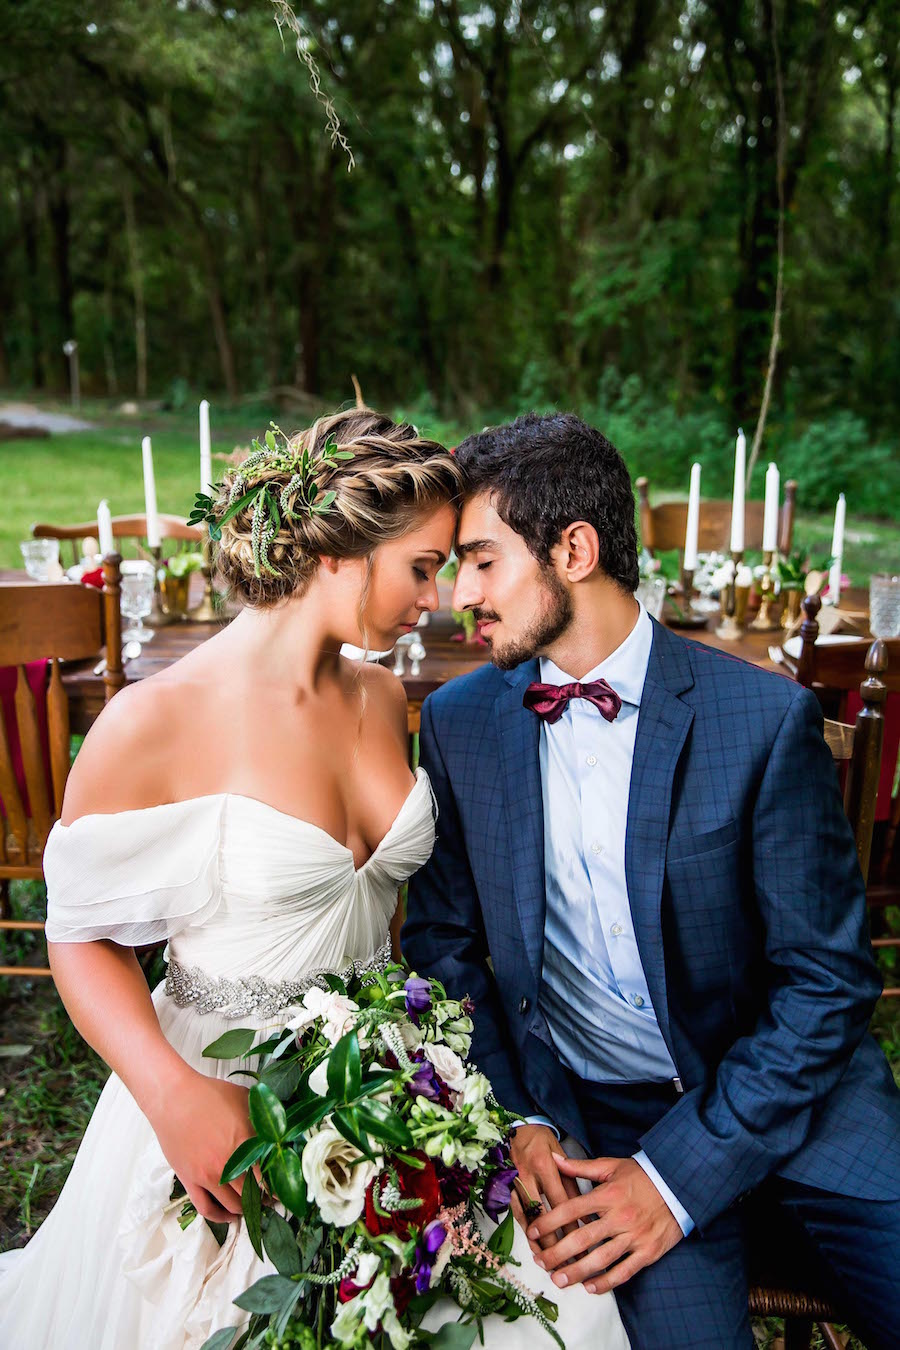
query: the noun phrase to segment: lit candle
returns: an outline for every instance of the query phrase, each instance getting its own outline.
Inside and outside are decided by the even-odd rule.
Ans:
[[[765,498],[762,552],[774,552],[777,548],[778,513],[779,509],[780,481],[779,471],[776,464],[770,462],[767,469],[765,484]]]
[[[209,411],[209,402],[205,399],[200,402],[199,409],[200,455],[200,491],[205,494],[209,493],[212,485],[211,452],[211,445]]]
[[[831,555],[834,560],[829,573],[829,597],[836,606],[839,602],[841,587],[842,559],[846,510],[845,494],[841,493],[836,504],[835,516],[831,549]]]
[[[97,508],[97,519],[100,556],[104,557],[115,551],[111,512],[107,499],[102,499]]]
[[[736,442],[733,499],[730,548],[733,553],[741,553],[744,548],[745,477],[746,469],[746,440],[743,432],[740,428]]]
[[[144,437],[142,441],[143,474],[144,480],[147,543],[151,549],[160,546],[161,540],[156,494],[152,454],[151,441],[150,437]]]
[[[701,466],[699,462],[695,462],[692,466],[691,472],[683,564],[685,571],[696,571],[698,563],[698,545]]]

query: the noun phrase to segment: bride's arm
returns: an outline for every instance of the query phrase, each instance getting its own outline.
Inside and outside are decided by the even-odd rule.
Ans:
[[[237,1145],[251,1134],[245,1087],[204,1076],[185,1062],[163,1035],[144,975],[131,948],[106,940],[48,943],[50,965],[62,1000],[77,1030],[122,1080],[151,1125],[166,1156],[202,1216],[221,1222],[240,1211],[240,1181],[224,1187],[218,1183],[225,1162]],[[66,826],[87,813],[109,814],[170,800],[159,762],[155,763],[149,748],[160,741],[148,733],[160,714],[152,699],[133,697],[132,690],[121,691],[94,725],[77,758],[67,784],[62,818]],[[110,773],[110,765],[129,765],[128,776]]]

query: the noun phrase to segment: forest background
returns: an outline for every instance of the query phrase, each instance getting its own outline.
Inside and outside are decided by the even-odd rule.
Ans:
[[[96,0],[2,0],[0,17],[0,390],[46,396],[68,388],[63,342],[76,337],[86,400],[152,400],[177,413],[205,395],[249,421],[287,403],[300,425],[303,411],[346,401],[355,371],[370,403],[402,410],[453,436],[526,407],[571,406],[606,430],[635,471],[684,489],[691,460],[704,462],[704,495],[728,492],[734,430],[755,427],[768,365],[778,269],[779,207],[784,221],[783,318],[757,495],[766,459],[799,480],[801,508],[827,512],[844,489],[851,516],[900,516],[900,310],[898,291],[896,102],[900,85],[900,10],[893,0],[623,0],[613,5],[505,0],[326,0],[297,6],[302,54],[314,60],[349,147],[333,142],[287,29],[283,46],[274,19],[286,9],[267,0]]]

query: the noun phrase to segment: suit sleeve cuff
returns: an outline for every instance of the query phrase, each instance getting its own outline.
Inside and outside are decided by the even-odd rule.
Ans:
[[[559,1141],[560,1133],[556,1126],[547,1118],[541,1115],[533,1115],[514,1121],[510,1128],[515,1129],[526,1124],[531,1125],[542,1125],[552,1130]]]
[[[695,1225],[690,1216],[672,1192],[644,1151],[640,1150],[633,1156],[635,1160],[655,1186],[682,1230],[683,1235],[687,1237],[693,1230]]]

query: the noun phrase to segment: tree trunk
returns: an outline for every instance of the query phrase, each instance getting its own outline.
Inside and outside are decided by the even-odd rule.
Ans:
[[[130,264],[134,312],[136,367],[136,392],[139,400],[147,399],[148,381],[148,370],[146,316],[142,264],[132,185],[128,179],[123,177],[123,200],[126,228],[126,235]]]
[[[62,389],[67,391],[69,383],[68,361],[62,350],[62,344],[75,336],[73,313],[73,291],[70,260],[70,211],[67,179],[68,159],[65,141],[58,139],[52,144],[51,155],[53,169],[49,192],[49,217],[51,230],[52,252],[56,286],[58,337],[58,353],[54,353],[54,363],[59,371]]]
[[[201,239],[207,284],[207,295],[214,335],[219,356],[222,377],[229,398],[233,401],[239,396],[233,349],[228,329],[226,309],[220,282],[218,263],[212,243],[204,227],[201,231]]]

